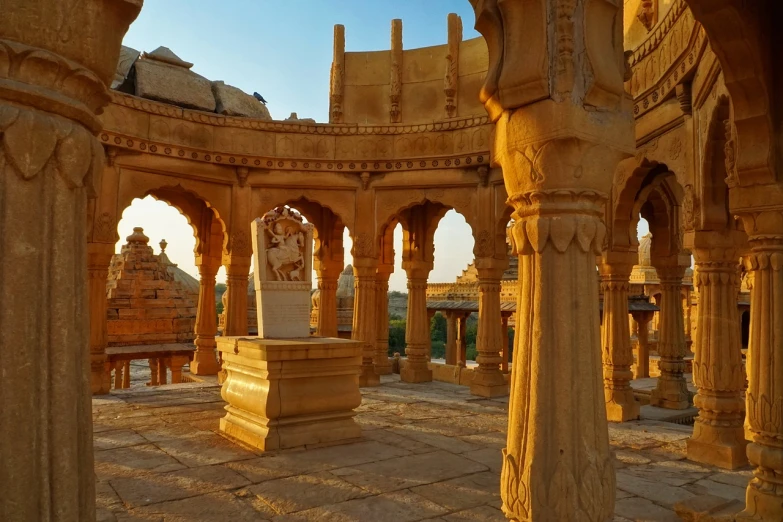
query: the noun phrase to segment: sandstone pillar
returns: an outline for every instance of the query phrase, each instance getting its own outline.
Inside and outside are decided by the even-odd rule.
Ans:
[[[653,312],[647,311],[641,311],[632,313],[638,327],[637,340],[637,362],[636,373],[634,378],[638,379],[643,378],[649,378],[649,324],[653,317]]]
[[[0,306],[0,398],[0,485],[0,520],[19,522],[89,522],[95,520],[91,401],[91,334],[89,322],[87,255],[86,247],[87,197],[94,193],[104,165],[103,149],[93,135],[102,127],[96,116],[108,101],[106,90],[116,68],[121,41],[142,2],[85,0],[68,9],[45,0],[4,0],[0,22],[0,217],[0,295],[19,298]]]
[[[110,371],[107,366],[107,359],[105,351],[107,346],[107,294],[106,287],[109,265],[114,252],[114,245],[105,243],[87,243],[88,295],[90,324],[89,339],[91,378],[91,389],[93,394],[104,394],[109,393],[111,380]]]
[[[693,401],[700,413],[695,421],[693,436],[687,442],[687,453],[690,460],[732,469],[747,465],[743,424],[745,416],[744,400],[741,396],[745,381],[742,369],[740,333],[737,328],[739,321],[737,306],[739,283],[738,263],[740,256],[736,241],[731,235],[712,232],[695,232],[693,251],[696,269],[694,284],[698,290],[700,299],[697,314],[697,325],[694,345],[693,380],[699,391]]]
[[[447,333],[445,353],[445,363],[448,365],[457,365],[457,354],[458,350],[457,339],[458,341],[457,332],[457,317],[455,312],[445,312],[445,314],[447,325]]]
[[[354,312],[352,330],[352,339],[358,340],[363,343],[361,372],[359,382],[361,387],[379,386],[381,377],[375,372],[373,361],[375,356],[377,338],[376,331],[376,279],[377,265],[371,259],[354,259],[355,290],[354,303]]]
[[[432,381],[432,372],[428,366],[431,351],[430,328],[428,317],[426,301],[427,278],[431,268],[431,263],[411,261],[403,264],[408,276],[408,303],[406,327],[406,347],[405,351],[407,359],[400,373],[402,381],[416,383]]]
[[[601,284],[604,296],[603,315],[602,342],[604,389],[608,420],[614,422],[625,422],[639,417],[640,405],[635,399],[630,383],[633,376],[631,369],[633,361],[628,320],[628,309],[629,279],[636,253],[608,251],[604,253],[600,266]]]
[[[684,359],[686,352],[686,345],[684,332],[681,290],[685,267],[676,260],[667,259],[663,263],[654,259],[653,263],[660,279],[661,294],[659,318],[658,347],[660,376],[651,395],[651,405],[670,409],[685,409],[689,407],[690,397],[684,375],[686,367]]]
[[[750,462],[755,467],[754,476],[746,491],[746,508],[739,520],[758,520],[768,522],[783,519],[783,424],[783,209],[741,214],[750,239],[751,251],[746,260],[746,267],[750,272],[751,293],[749,355],[747,359],[748,386],[746,394],[747,421],[754,439],[747,445],[747,455]]]
[[[479,320],[476,344],[478,354],[476,361],[479,367],[474,370],[474,376],[470,388],[471,394],[486,397],[496,397],[508,394],[508,386],[504,380],[501,370],[503,342],[502,320],[500,308],[500,282],[504,269],[499,267],[478,268],[479,294]],[[483,260],[477,260],[477,265],[481,265]]]
[[[330,267],[317,271],[318,285],[320,300],[319,304],[318,321],[316,328],[316,335],[320,337],[331,337],[335,338],[338,336],[337,319],[337,291],[339,272]]]
[[[227,310],[225,310],[225,323],[223,335],[230,336],[248,336],[248,283],[251,257],[232,255],[228,258],[226,265],[226,276]]]
[[[383,265],[378,267],[376,278],[376,342],[374,362],[375,372],[379,375],[387,375],[392,374],[392,365],[388,353],[389,321],[388,304],[389,278],[393,270],[393,266]]]
[[[200,277],[200,287],[195,330],[195,339],[196,351],[190,365],[190,372],[196,375],[216,375],[220,369],[217,361],[215,337],[217,333],[217,318],[215,296],[215,281],[218,265],[202,261],[198,266]]]
[[[502,330],[503,334],[502,341],[502,347],[501,358],[502,356],[501,369],[502,373],[506,374],[509,370],[509,359],[510,355],[509,350],[509,338],[508,334],[509,324],[509,314],[502,314]]]
[[[464,367],[466,367],[467,336],[467,319],[469,314],[466,313],[459,316],[458,321],[458,334],[457,365]]]

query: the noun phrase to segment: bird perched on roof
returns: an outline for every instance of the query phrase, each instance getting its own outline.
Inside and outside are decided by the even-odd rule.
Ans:
[[[257,92],[254,92],[253,95],[258,101],[265,105],[267,104],[267,101],[263,98],[264,97]]]

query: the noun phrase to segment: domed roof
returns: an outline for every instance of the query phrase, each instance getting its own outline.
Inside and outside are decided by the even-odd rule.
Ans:
[[[651,259],[651,245],[652,235],[653,234],[649,233],[642,237],[639,243],[638,250],[638,265],[647,267],[648,266],[652,266]]]
[[[338,279],[338,286],[336,294],[337,298],[354,297],[354,282],[355,280],[352,265],[348,264]]]

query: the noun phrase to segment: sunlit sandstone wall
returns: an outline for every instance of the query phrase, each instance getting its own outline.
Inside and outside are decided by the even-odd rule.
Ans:
[[[487,113],[477,97],[488,67],[487,47],[483,37],[462,41],[462,23],[456,15],[449,15],[449,44],[408,50],[403,50],[402,22],[396,20],[392,22],[391,50],[367,52],[345,52],[340,25],[336,30],[335,63],[343,61],[344,77],[335,79],[334,67],[332,77],[332,97],[342,91],[343,120],[331,122],[367,124],[408,123],[425,123],[447,119],[451,117],[483,116]],[[392,113],[395,93],[399,96],[397,120]],[[453,98],[453,111],[448,110],[449,98]],[[451,97],[447,92],[450,88],[455,92]]]

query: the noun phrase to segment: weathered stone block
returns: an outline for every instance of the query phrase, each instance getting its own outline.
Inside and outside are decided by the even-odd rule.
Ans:
[[[216,107],[215,111],[220,114],[231,116],[242,116],[271,121],[272,119],[267,107],[252,96],[235,87],[228,85],[221,81],[216,81],[211,84],[214,97],[216,101]]]
[[[353,439],[361,436],[361,429],[354,419],[354,410],[361,402],[358,377],[361,363],[362,343],[334,338],[313,338],[278,340],[255,338],[219,337],[216,345],[223,357],[223,369],[228,373],[220,394],[228,403],[227,414],[220,422],[221,432],[262,450],[272,450]]]

